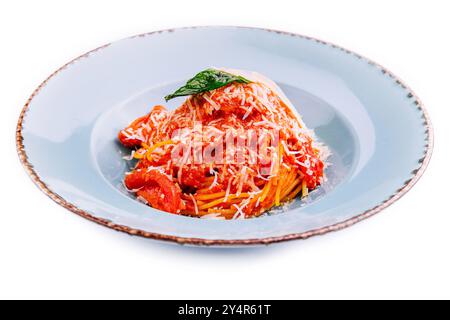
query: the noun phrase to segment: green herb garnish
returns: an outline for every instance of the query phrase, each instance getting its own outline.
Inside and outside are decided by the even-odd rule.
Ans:
[[[207,69],[195,75],[194,77],[187,81],[185,85],[181,87],[173,93],[165,96],[165,100],[168,101],[176,97],[184,96],[193,95],[213,90],[227,85],[233,82],[244,83],[246,84],[252,82],[247,79],[241,76],[237,76],[226,72],[214,69]]]

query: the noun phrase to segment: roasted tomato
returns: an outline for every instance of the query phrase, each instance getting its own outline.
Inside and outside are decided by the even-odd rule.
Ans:
[[[183,203],[181,199],[181,189],[165,174],[157,170],[152,170],[148,172],[145,170],[137,170],[125,176],[125,184],[128,189],[133,190],[137,189],[137,195],[142,197],[153,207],[171,213],[179,213],[182,208],[183,210]]]
[[[130,124],[124,129],[119,132],[118,137],[119,141],[126,147],[132,148],[133,147],[140,147],[142,142],[146,141],[150,132],[156,128],[158,122],[165,120],[167,117],[167,111],[164,106],[157,105],[153,107],[150,113],[144,116],[137,119]]]
[[[183,167],[182,175],[180,184],[184,187],[199,188],[202,186],[206,179],[207,170],[203,167],[191,166],[187,167]]]
[[[126,147],[130,148],[141,145],[143,136],[142,133],[142,125],[148,122],[150,114],[148,114],[133,121],[128,127],[124,129],[119,132],[118,137],[119,141]]]

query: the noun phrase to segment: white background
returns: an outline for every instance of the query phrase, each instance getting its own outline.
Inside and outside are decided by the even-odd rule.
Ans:
[[[0,137],[1,141],[0,226],[0,298],[177,298],[181,299],[232,298],[450,298],[450,217],[448,188],[450,160],[448,140],[450,135],[450,48],[448,36],[450,21],[447,1],[236,1],[232,0],[214,1],[39,1],[3,1],[0,5]],[[182,247],[128,236],[91,223],[56,205],[34,186],[20,165],[15,151],[15,127],[21,108],[32,91],[52,72],[69,60],[100,45],[135,34],[172,27],[211,24],[267,27],[305,34],[339,44],[379,62],[399,76],[414,89],[429,110],[435,129],[436,142],[434,154],[427,172],[415,187],[402,199],[380,214],[351,228],[321,237],[260,248],[239,250],[194,248]]]

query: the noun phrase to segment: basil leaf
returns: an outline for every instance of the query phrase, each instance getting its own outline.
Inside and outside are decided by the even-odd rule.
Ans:
[[[184,96],[193,95],[213,90],[227,85],[233,82],[244,83],[249,83],[252,82],[243,77],[234,75],[227,72],[222,71],[214,69],[207,69],[195,75],[194,77],[187,81],[185,85],[181,87],[173,93],[165,96],[165,100],[168,101],[176,97]]]

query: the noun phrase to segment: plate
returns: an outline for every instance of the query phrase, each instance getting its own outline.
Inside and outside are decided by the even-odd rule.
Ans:
[[[381,211],[405,194],[422,175],[430,159],[433,142],[430,120],[420,100],[404,83],[383,67],[353,52],[326,42],[297,34],[263,29],[235,27],[195,27],[160,31],[132,37],[100,47],[73,60],[54,73],[38,87],[24,107],[17,126],[17,151],[26,171],[41,190],[60,205],[83,217],[108,227],[134,235],[186,244],[227,246],[266,244],[295,239],[303,239],[348,227]],[[332,153],[326,173],[327,181],[305,201],[296,200],[285,212],[253,219],[224,221],[193,218],[165,213],[151,208],[135,200],[123,187],[122,178],[128,167],[122,157],[130,152],[116,142],[117,133],[131,121],[149,111],[151,106],[164,103],[163,97],[197,72],[211,66],[224,67],[256,71],[276,81],[300,112],[307,126],[315,131],[317,137],[329,147]],[[174,109],[180,101],[170,101],[167,106]]]

